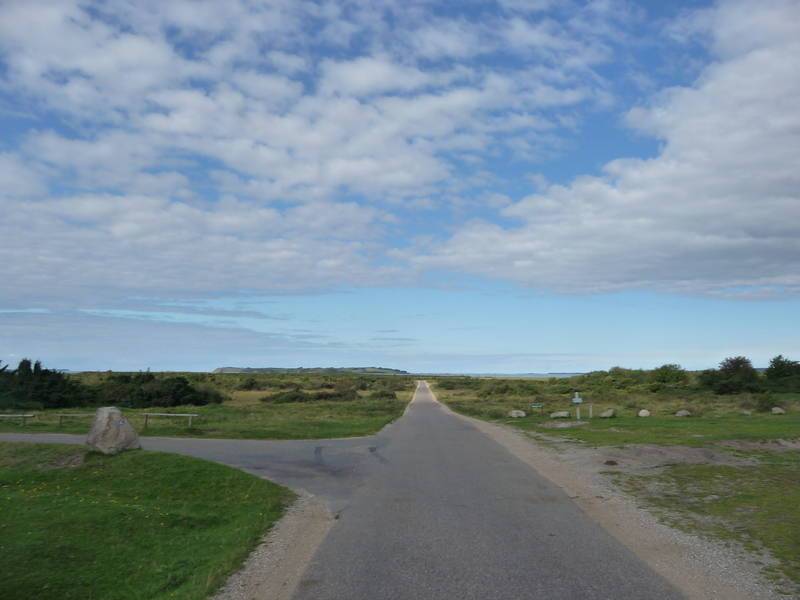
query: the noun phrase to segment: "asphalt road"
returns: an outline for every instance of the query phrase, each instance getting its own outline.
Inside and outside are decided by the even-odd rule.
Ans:
[[[561,490],[468,423],[443,409],[423,382],[405,416],[375,436],[342,440],[288,441],[248,441],[165,438],[142,438],[143,448],[183,453],[221,462],[323,497],[339,518],[309,564],[293,600],[523,600],[654,600],[683,598],[682,594],[586,516]],[[83,437],[40,434],[35,440],[82,443]],[[2,433],[0,441],[33,437]]]

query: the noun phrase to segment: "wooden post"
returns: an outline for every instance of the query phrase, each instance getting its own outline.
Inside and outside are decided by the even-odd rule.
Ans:
[[[188,420],[188,427],[190,430],[192,426],[192,422],[193,416],[191,415],[189,415]]]
[[[148,424],[149,415],[146,412],[144,416],[145,417],[144,428],[145,429],[147,428]]]

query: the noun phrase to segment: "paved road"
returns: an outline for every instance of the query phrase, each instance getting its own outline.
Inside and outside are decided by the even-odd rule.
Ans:
[[[326,499],[339,517],[303,576],[293,600],[600,600],[671,600],[684,597],[578,509],[561,490],[468,423],[441,408],[423,382],[405,416],[376,436],[343,440],[280,442],[143,438],[144,448],[184,453],[229,464],[294,487],[301,487]],[[83,441],[80,436],[41,436],[41,441]]]

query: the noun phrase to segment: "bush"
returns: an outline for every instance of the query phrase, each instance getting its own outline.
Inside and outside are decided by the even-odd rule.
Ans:
[[[56,408],[64,408],[89,405],[94,401],[93,392],[59,371],[43,368],[40,362],[31,363],[30,359],[22,359],[15,371],[10,371],[7,364],[0,369],[0,409],[21,410]]]
[[[770,393],[765,393],[759,395],[756,402],[756,410],[760,412],[768,412],[774,407],[783,405],[782,401],[776,398]]]
[[[311,395],[298,389],[290,390],[271,395],[265,396],[259,399],[263,402],[284,403],[307,402],[313,399]]]
[[[758,373],[747,358],[742,356],[727,358],[721,362],[718,370],[706,370],[701,373],[699,379],[701,386],[706,387],[721,395],[762,391]]]
[[[374,391],[369,394],[369,398],[373,400],[397,400],[395,392],[385,389],[380,389]]]

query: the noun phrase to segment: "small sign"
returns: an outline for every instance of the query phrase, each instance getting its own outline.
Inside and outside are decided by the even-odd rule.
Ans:
[[[125,424],[125,419],[123,418],[118,421],[118,425],[121,426]]]
[[[579,396],[578,392],[575,392],[574,397],[571,402],[575,404],[579,404],[583,403],[583,399],[580,397]]]
[[[530,407],[535,409],[536,408],[543,408],[543,405],[541,404],[531,404]]]

